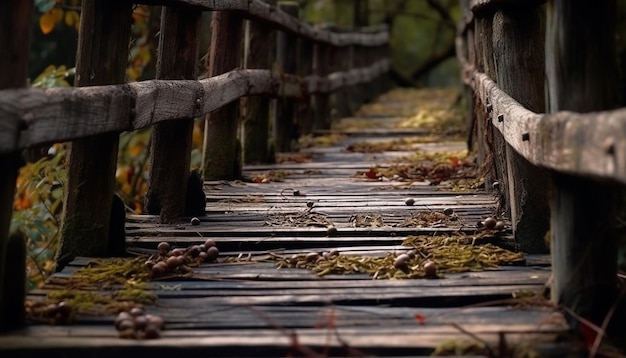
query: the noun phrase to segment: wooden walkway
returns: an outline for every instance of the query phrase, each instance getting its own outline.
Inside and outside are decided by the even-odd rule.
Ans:
[[[495,213],[497,203],[493,194],[477,189],[460,189],[448,182],[414,181],[379,175],[393,166],[393,159],[412,154],[418,149],[430,153],[464,149],[464,142],[443,137],[428,141],[426,128],[401,128],[397,125],[429,102],[421,91],[395,91],[381,97],[377,103],[363,109],[361,117],[341,120],[334,132],[342,137],[333,146],[306,148],[283,164],[245,166],[244,171],[250,181],[206,182],[207,214],[198,224],[158,225],[152,216],[131,216],[127,225],[127,239],[133,253],[155,254],[158,242],[165,241],[182,248],[214,239],[220,251],[218,262],[203,263],[188,274],[166,276],[147,283],[158,299],[155,305],[145,305],[146,312],[163,317],[166,327],[160,339],[140,340],[118,338],[113,315],[77,315],[72,325],[50,325],[33,322],[23,331],[0,336],[0,356],[92,357],[147,356],[153,357],[278,356],[417,356],[438,353],[480,356],[553,356],[571,353],[572,346],[560,342],[569,333],[562,317],[542,298],[550,273],[549,256],[525,255],[525,263],[477,271],[439,273],[439,278],[379,279],[385,275],[407,276],[393,268],[394,257],[412,248],[402,245],[405,240],[423,235],[434,237],[464,233],[476,238],[476,246],[488,242],[507,248],[515,248],[507,231],[487,233],[476,224]],[[337,252],[349,262],[347,270],[372,258],[387,258],[387,267],[379,268],[377,280],[369,272],[320,275],[308,269],[287,266],[304,266],[312,253]],[[28,299],[36,303],[55,291],[68,288],[73,274],[92,260],[80,258],[53,277],[43,289],[30,293]],[[405,137],[403,150],[368,153],[346,151],[364,143],[385,143]],[[90,288],[101,293],[116,287],[93,284]],[[437,220],[418,222],[416,218],[440,215]],[[420,264],[410,269],[420,276]],[[309,161],[296,163],[305,156]],[[407,206],[407,197],[415,201]]]

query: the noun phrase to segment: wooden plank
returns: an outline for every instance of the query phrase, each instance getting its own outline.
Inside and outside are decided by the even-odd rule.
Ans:
[[[379,26],[367,28],[350,33],[337,33],[316,27],[303,21],[298,20],[281,10],[260,0],[231,0],[218,2],[211,0],[142,0],[141,4],[179,6],[190,6],[207,11],[235,11],[249,19],[264,22],[278,30],[285,31],[310,40],[335,46],[348,46],[352,45],[369,46],[379,46],[388,43],[389,35],[387,26]]]
[[[72,331],[62,327],[58,327],[53,330],[46,330],[36,336],[28,337],[13,336],[9,337],[0,337],[0,346],[9,354],[18,349],[29,357],[41,356],[43,348],[48,354],[53,355],[63,352],[65,357],[80,357],[89,354],[93,357],[108,357],[125,348],[133,347],[136,354],[145,355],[156,350],[166,356],[203,356],[208,351],[217,356],[240,356],[242,352],[253,351],[255,356],[284,356],[293,353],[290,333],[294,333],[297,337],[300,349],[295,351],[295,355],[327,351],[334,356],[344,356],[358,352],[365,355],[386,355],[411,356],[428,355],[442,342],[452,340],[467,340],[465,333],[441,334],[424,332],[418,335],[409,329],[391,331],[383,329],[358,330],[340,329],[335,336],[327,328],[315,329],[300,329],[289,331],[272,328],[264,330],[237,330],[236,334],[229,330],[203,330],[163,331],[164,337],[159,340],[145,341],[138,345],[136,341],[117,338],[113,329],[109,329],[110,335],[102,336],[103,329],[95,328]],[[532,341],[537,342],[555,341],[557,334],[533,334],[525,332],[505,334],[506,341],[512,344]],[[500,335],[496,333],[478,333],[476,337],[496,346]],[[98,350],[91,349],[94,343],[98,345]],[[341,337],[341,342],[337,342],[337,337]]]

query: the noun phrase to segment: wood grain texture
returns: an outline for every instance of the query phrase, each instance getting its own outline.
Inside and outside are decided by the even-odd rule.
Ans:
[[[174,121],[160,122],[153,126],[150,143],[149,186],[146,195],[146,207],[149,213],[154,214],[160,213],[160,222],[167,223],[174,221],[185,214],[187,183],[190,171],[190,162],[191,158],[193,121],[200,107],[201,86],[193,80],[186,88],[192,89],[191,93],[184,91],[180,88],[172,88],[182,101],[176,103],[183,108],[183,112],[175,113],[180,120]],[[159,47],[157,66],[157,79],[195,80],[197,76],[197,65],[199,57],[201,14],[193,9],[164,7],[161,16]],[[156,98],[154,102],[157,106],[152,113],[171,115],[173,111],[167,109],[174,105],[170,98]]]
[[[20,118],[13,116],[5,116],[6,107],[0,106],[0,146],[6,146],[7,151],[0,150],[0,209],[0,331],[8,330],[17,328],[23,324],[23,315],[24,309],[18,305],[16,311],[16,301],[21,299],[23,295],[13,292],[20,284],[24,285],[24,281],[15,277],[16,272],[23,276],[25,268],[24,259],[23,244],[17,246],[13,235],[9,235],[12,218],[14,197],[18,172],[21,162],[20,153],[15,150],[19,138]],[[3,54],[0,58],[0,89],[26,87],[27,70],[30,38],[30,20],[33,14],[34,5],[31,1],[9,0],[0,3],[0,21],[4,28],[0,33],[0,46],[3,50]]]
[[[57,264],[60,268],[77,255],[106,256],[108,244],[111,207],[115,185],[119,136],[118,132],[109,128],[108,134],[76,140],[69,145],[68,154],[68,177],[65,189],[60,242],[57,254]],[[77,57],[75,86],[82,87],[97,85],[119,84],[125,82],[131,23],[132,5],[124,2],[110,4],[103,0],[90,0],[82,2],[81,17]],[[77,107],[81,110],[76,114],[84,112],[91,114],[90,119],[107,116],[98,116],[87,108]],[[109,108],[104,108],[104,114],[109,113]],[[99,203],[96,208],[92,203]],[[115,118],[118,123],[120,118]]]
[[[190,6],[207,11],[235,11],[241,16],[252,20],[264,22],[280,30],[320,43],[324,43],[334,46],[345,46],[354,45],[374,47],[385,44],[390,40],[387,26],[378,26],[371,29],[365,28],[361,32],[343,33],[338,33],[325,29],[321,29],[291,16],[287,13],[275,7],[260,0],[229,0],[225,1],[205,0],[145,0],[139,2],[144,4],[178,6]]]

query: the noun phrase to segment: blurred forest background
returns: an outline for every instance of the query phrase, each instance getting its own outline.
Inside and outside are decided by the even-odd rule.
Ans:
[[[392,76],[398,86],[446,86],[459,84],[459,75],[454,52],[454,42],[457,21],[460,14],[458,0],[299,0],[301,16],[312,24],[333,23],[341,27],[367,26],[386,23],[391,31],[391,44]],[[57,144],[52,147],[26,153],[26,162],[19,175],[14,205],[12,228],[23,230],[28,238],[27,276],[29,289],[37,287],[55,268],[54,257],[58,241],[64,184],[66,176],[64,163],[66,151],[65,145]],[[34,87],[72,86],[73,80],[80,14],[81,0],[23,0],[34,1],[36,9],[32,19],[32,34],[29,70],[30,83]],[[150,136],[148,130],[121,134],[116,178],[118,185],[117,193],[125,202],[129,212],[142,213],[144,197],[147,187],[146,170]],[[127,72],[128,82],[154,78],[161,7],[138,6],[133,9],[133,26]],[[211,12],[205,12],[203,21],[201,57],[209,51]],[[201,158],[202,129],[194,129],[194,149],[192,166],[199,167]]]

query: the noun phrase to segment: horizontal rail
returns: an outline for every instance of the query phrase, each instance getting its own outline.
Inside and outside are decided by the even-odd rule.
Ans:
[[[560,172],[597,179],[626,183],[626,109],[585,113],[562,111],[552,114],[537,114],[525,108],[498,87],[496,83],[483,73],[476,70],[462,55],[461,46],[462,40],[457,39],[457,52],[462,69],[464,82],[472,87],[478,99],[490,113],[489,119],[512,147],[527,160],[536,165]]]
[[[348,46],[352,45],[365,46],[383,46],[389,42],[389,34],[387,26],[379,26],[373,29],[365,29],[361,32],[339,33],[316,27],[294,17],[277,8],[259,0],[226,0],[222,1],[208,0],[144,0],[137,3],[152,5],[179,6],[190,6],[206,11],[238,11],[246,18],[263,22],[279,29],[316,42],[325,43],[335,46]]]
[[[167,120],[200,117],[244,96],[267,95],[278,97],[300,97],[310,94],[331,92],[341,87],[367,82],[389,70],[389,63],[386,58],[366,67],[344,72],[337,72],[324,76],[311,75],[303,78],[293,75],[276,73],[269,70],[236,70],[200,81],[186,80],[154,80],[118,85],[67,88],[0,90],[0,154],[12,152],[47,143],[66,141],[106,133],[136,130]]]
[[[471,0],[469,4],[469,8],[472,12],[477,13],[488,9],[492,9],[497,7],[502,8],[508,6],[522,6],[526,7],[531,6],[535,6],[538,4],[545,3],[547,0]]]

